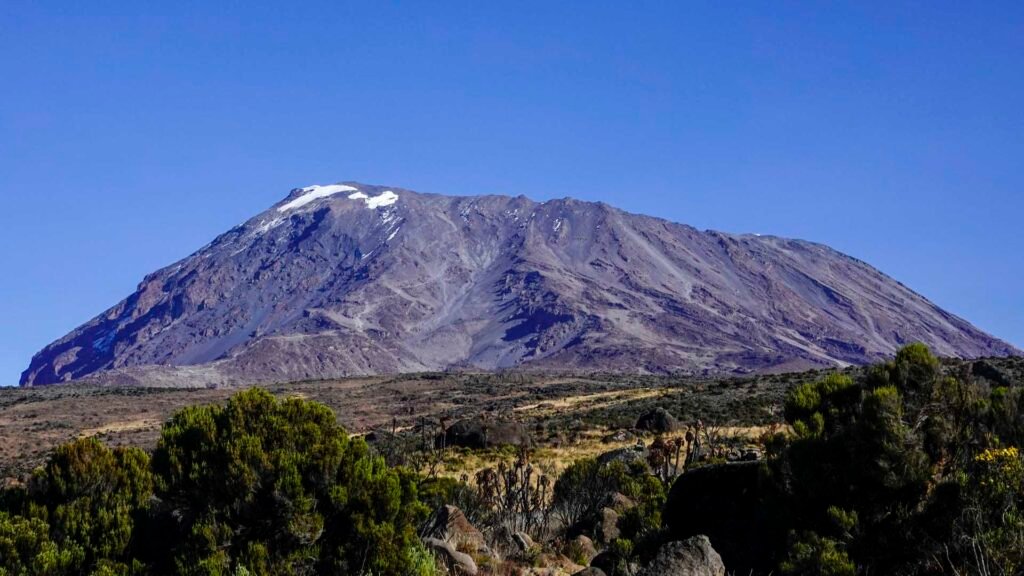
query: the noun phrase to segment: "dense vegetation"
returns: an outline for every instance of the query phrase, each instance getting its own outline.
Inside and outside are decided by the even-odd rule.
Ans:
[[[1024,441],[1024,389],[999,377],[947,372],[923,345],[912,345],[901,350],[893,361],[869,368],[856,377],[837,373],[793,388],[786,399],[785,415],[793,433],[772,438],[767,461],[754,470],[733,467],[717,470],[704,481],[682,478],[677,482],[666,515],[677,537],[690,532],[710,533],[712,539],[728,543],[732,534],[758,534],[755,546],[721,547],[730,570],[820,575],[889,574],[1018,574],[1024,571],[1024,462],[1018,449]],[[712,514],[694,503],[696,489],[712,501],[725,501],[743,492],[743,508],[727,511],[725,505]]]
[[[417,541],[416,528],[428,512],[417,498],[416,483],[409,473],[387,467],[360,439],[350,439],[325,406],[299,400],[278,401],[264,391],[254,390],[235,395],[226,405],[184,408],[166,425],[152,459],[138,449],[109,449],[94,439],[79,440],[57,450],[46,466],[35,473],[25,489],[8,489],[0,516],[0,574],[273,574],[311,573],[433,574],[433,561]]]
[[[912,345],[901,350],[893,362],[871,368],[858,383],[845,376],[832,376],[794,389],[786,403],[786,415],[797,437],[787,444],[783,441],[771,467],[797,528],[782,567],[786,573],[854,574],[854,566],[876,573],[924,573],[931,572],[1017,574],[1024,568],[1024,531],[1021,446],[1024,438],[1024,388],[972,384],[969,380],[944,374],[939,363],[923,345]]]
[[[350,437],[325,405],[297,399],[279,400],[261,390],[241,391],[224,404],[181,409],[165,424],[153,454],[134,448],[110,448],[96,439],[81,439],[58,448],[26,482],[0,490],[0,575],[277,574],[427,575],[440,573],[442,566],[422,542],[432,509],[455,503],[486,536],[493,557],[476,559],[485,573],[515,554],[527,564],[542,565],[544,553],[561,554],[579,564],[598,563],[609,576],[632,574],[668,542],[706,533],[732,573],[833,575],[908,574],[1018,574],[1024,571],[1024,392],[1018,374],[1005,374],[983,363],[944,366],[922,345],[910,345],[889,362],[862,370],[814,376],[789,390],[784,407],[785,427],[765,436],[763,460],[726,463],[705,428],[653,440],[640,457],[581,458],[553,479],[532,464],[528,447],[508,449],[509,462],[458,481],[435,475],[436,464],[448,456],[429,433],[410,437],[409,449]],[[501,548],[511,534],[527,534],[540,544],[515,551]],[[586,550],[591,539],[602,554]]]

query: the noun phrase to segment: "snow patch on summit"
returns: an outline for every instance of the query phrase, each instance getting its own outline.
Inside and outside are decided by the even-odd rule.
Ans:
[[[351,200],[363,200],[369,209],[375,209],[392,205],[398,200],[398,195],[389,189],[376,196],[370,197],[364,192],[351,186],[337,184],[324,186],[312,185],[301,189],[304,194],[279,207],[277,211],[283,213],[303,207],[319,199],[329,197],[344,192],[352,192],[346,197]],[[276,219],[271,226],[276,225]]]
[[[390,190],[385,190],[379,195],[365,200],[367,207],[371,209],[375,209],[379,207],[389,206],[395,203],[398,199],[398,195]]]
[[[360,192],[356,188],[345,185],[328,185],[326,186],[314,185],[302,189],[304,194],[278,208],[278,212],[285,212],[299,208],[308,204],[318,199],[328,197],[343,192]]]
[[[259,225],[256,229],[256,234],[264,234],[275,228],[285,222],[284,218],[278,217],[280,218],[274,218],[268,221],[265,220],[261,221]]]
[[[357,191],[349,195],[347,199],[354,200],[363,200],[368,209],[375,209],[392,205],[398,200],[398,195],[390,190],[385,190],[379,195],[372,197],[361,191]],[[388,221],[388,217],[384,219],[385,223]]]

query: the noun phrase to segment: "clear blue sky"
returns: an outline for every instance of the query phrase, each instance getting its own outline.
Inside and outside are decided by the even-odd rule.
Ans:
[[[34,352],[129,294],[144,274],[186,255],[299,186],[350,179],[450,194],[522,193],[537,199],[572,196],[724,231],[769,233],[821,241],[870,262],[948,309],[1017,345],[1024,343],[1024,2],[816,3],[762,2],[463,2],[279,2],[55,2],[8,0],[0,4],[0,322],[0,383],[14,383]]]

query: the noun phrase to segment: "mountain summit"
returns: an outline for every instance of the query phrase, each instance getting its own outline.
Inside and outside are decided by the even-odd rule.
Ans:
[[[1017,355],[1017,349],[982,332],[866,264],[816,243],[765,236],[724,234],[624,212],[604,204],[565,199],[539,203],[522,196],[451,197],[355,183],[298,188],[277,205],[224,234],[194,254],[145,278],[131,296],[38,353],[22,376],[22,385],[43,385],[81,379],[144,384],[205,385],[289,381],[365,374],[458,369],[534,368],[653,372],[728,373],[863,364],[888,356],[903,344],[920,340],[943,356]]]

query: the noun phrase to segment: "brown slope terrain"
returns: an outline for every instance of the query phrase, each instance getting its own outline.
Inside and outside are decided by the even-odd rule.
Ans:
[[[860,364],[882,359],[907,342],[922,341],[940,355],[962,357],[1010,355],[1020,352],[943,310],[870,266],[819,244],[764,236],[722,234],[621,211],[606,205],[567,199],[538,203],[521,196],[450,197],[354,183],[296,189],[281,203],[226,233],[190,257],[146,277],[133,295],[38,353],[22,377],[23,386],[83,379],[128,384],[210,386],[450,369],[575,369],[639,372],[729,373]]]
[[[796,381],[797,375],[777,375],[737,379],[713,380],[660,376],[583,375],[502,374],[418,374],[290,383],[265,387],[279,397],[299,397],[324,403],[334,411],[340,423],[351,433],[365,434],[375,430],[408,429],[424,422],[436,424],[441,417],[450,422],[483,414],[515,417],[536,434],[538,421],[557,434],[570,429],[569,420],[584,419],[586,424],[576,424],[577,428],[602,431],[609,427],[630,427],[640,411],[656,403],[670,403],[678,416],[742,423],[769,422],[789,382]],[[46,459],[53,447],[79,437],[96,437],[113,446],[130,445],[150,450],[155,447],[161,427],[175,411],[190,405],[224,402],[236,389],[188,389],[71,385],[48,387],[0,388],[0,486],[6,478],[23,478]]]
[[[699,420],[711,425],[753,429],[781,422],[784,395],[792,386],[819,378],[819,372],[755,375],[721,378],[610,374],[547,374],[508,372],[499,374],[414,374],[286,383],[264,387],[278,397],[299,397],[320,402],[332,408],[340,424],[353,434],[407,430],[476,418],[511,418],[521,423],[544,452],[536,455],[573,461],[587,455],[587,449],[611,450],[606,435],[633,428],[640,415],[660,406],[688,426]],[[236,389],[189,389],[74,385],[0,388],[0,487],[6,479],[23,478],[44,461],[55,446],[79,437],[96,437],[113,446],[127,445],[154,449],[161,427],[176,410],[192,405],[224,402]],[[1024,386],[1024,358],[996,358],[967,362],[951,360],[945,363],[951,373],[993,386]],[[634,444],[633,436],[626,434],[619,443]]]

